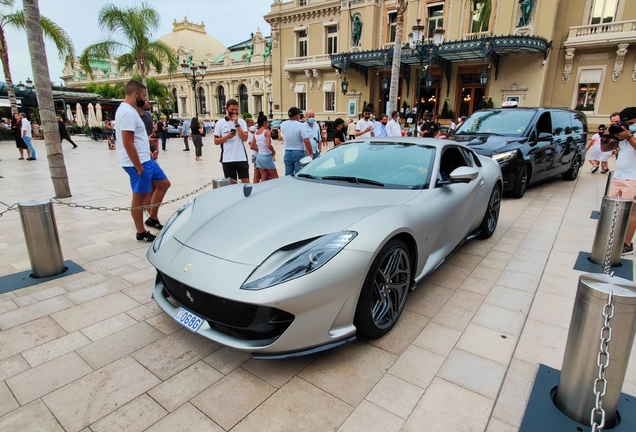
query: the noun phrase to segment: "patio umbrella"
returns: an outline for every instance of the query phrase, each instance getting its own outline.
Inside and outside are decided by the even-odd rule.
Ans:
[[[84,115],[83,110],[80,103],[78,102],[76,106],[76,119],[77,125],[82,129],[85,124]]]
[[[73,118],[73,114],[71,109],[70,104],[66,104],[66,116],[68,121],[72,122]]]
[[[103,120],[102,111],[100,103],[97,103],[95,106],[95,110],[96,118],[97,122],[101,125],[101,124]]]
[[[93,106],[90,102],[87,107],[88,115],[88,123],[89,127],[99,127],[100,125],[101,124],[97,123],[95,111]]]

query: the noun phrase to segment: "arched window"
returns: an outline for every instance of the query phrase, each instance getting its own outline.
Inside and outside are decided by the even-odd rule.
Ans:
[[[248,95],[247,88],[245,85],[241,84],[239,88],[240,108],[240,110],[241,114],[249,112]]]
[[[198,90],[198,95],[199,111],[202,115],[207,113],[206,104],[205,92],[203,88],[201,86]]]
[[[219,114],[224,114],[225,112],[225,107],[226,99],[225,92],[223,86],[219,86],[217,92],[218,106],[218,110],[217,110]]]

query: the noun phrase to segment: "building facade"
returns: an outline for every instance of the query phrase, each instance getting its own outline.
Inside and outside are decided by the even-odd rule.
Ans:
[[[248,40],[227,48],[219,41],[207,34],[204,23],[198,24],[186,20],[179,22],[173,21],[173,32],[158,38],[176,51],[179,64],[188,64],[188,74],[184,76],[179,65],[177,72],[169,74],[166,66],[161,74],[152,68],[147,75],[167,86],[170,97],[165,101],[156,101],[161,105],[168,104],[176,117],[192,117],[196,115],[203,119],[217,119],[223,117],[225,101],[235,99],[240,102],[240,111],[256,114],[260,111],[267,112],[269,96],[272,92],[272,67],[271,52],[269,40],[258,29]],[[118,71],[117,60],[111,56],[110,60],[94,62],[92,79],[82,70],[77,61],[73,64],[66,62],[62,78],[67,87],[84,87],[91,82],[95,84],[125,82],[131,79],[133,73]],[[189,66],[205,66],[205,76],[197,72],[197,82],[193,85],[191,72]]]
[[[405,13],[398,95],[398,107],[404,111],[426,110],[449,117],[467,115],[490,104],[499,106],[506,101],[515,101],[521,106],[561,106],[585,109],[592,124],[625,106],[634,105],[627,95],[636,93],[636,72],[632,73],[636,57],[636,51],[629,53],[628,44],[635,41],[636,2],[629,0],[567,0],[559,2],[548,0],[410,0]],[[378,113],[386,113],[394,44],[397,31],[397,5],[395,0],[294,0],[283,2],[275,0],[265,18],[272,30],[272,71],[274,87],[274,116],[283,118],[290,106],[314,109],[319,119],[357,116],[365,104],[372,103]]]

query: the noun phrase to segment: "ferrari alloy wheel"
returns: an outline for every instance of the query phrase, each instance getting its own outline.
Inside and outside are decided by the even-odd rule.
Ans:
[[[574,180],[578,177],[581,166],[581,160],[580,156],[576,156],[572,163],[570,169],[563,174],[562,175],[563,180],[569,181],[573,181]]]
[[[404,242],[395,239],[388,242],[382,249],[374,261],[363,285],[358,303],[354,320],[358,335],[370,338],[378,338],[388,333],[398,320],[404,308],[411,285],[411,263],[410,254]]]
[[[479,238],[490,238],[493,234],[497,226],[501,203],[501,191],[499,185],[496,184],[491,194],[485,214],[480,226]]]

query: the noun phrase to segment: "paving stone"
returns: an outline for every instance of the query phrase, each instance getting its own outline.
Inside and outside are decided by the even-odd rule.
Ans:
[[[22,406],[65,385],[93,371],[93,369],[88,365],[74,352],[71,352],[10,378],[6,381],[11,390]]]
[[[68,432],[76,432],[91,424],[114,411],[119,407],[131,401],[160,383],[159,379],[130,357],[125,357],[106,366],[41,398]]]

